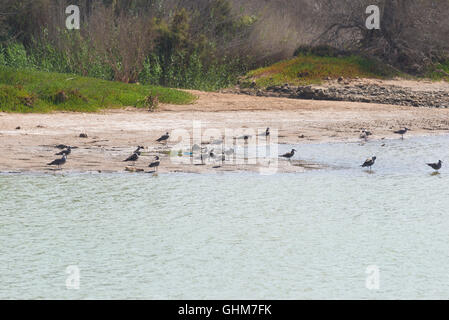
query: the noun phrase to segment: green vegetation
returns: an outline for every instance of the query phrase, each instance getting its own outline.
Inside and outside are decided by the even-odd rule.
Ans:
[[[145,101],[151,97],[157,97],[161,103],[184,104],[192,103],[196,98],[189,93],[173,89],[152,86],[109,81],[79,76],[71,74],[63,74],[21,69],[15,69],[7,67],[0,67],[0,112],[35,112],[42,113],[56,110],[63,111],[93,112],[105,108],[116,108],[128,106],[146,107],[146,103],[140,105],[139,101]]]
[[[427,71],[425,75],[426,77],[436,81],[443,80],[449,81],[449,60],[447,60],[447,61],[439,63],[436,64],[431,66],[431,68]]]
[[[332,56],[319,56],[299,53],[299,55],[292,59],[279,62],[267,67],[260,68],[249,72],[243,79],[242,86],[251,86],[254,80],[256,87],[266,87],[274,85],[282,85],[286,83],[297,85],[320,84],[325,78],[338,79],[339,77],[350,78],[362,77],[369,78],[389,78],[395,76],[402,75],[395,71],[391,68],[376,61],[358,56],[353,55],[336,57]]]
[[[59,17],[48,16],[47,12],[55,12],[53,7],[58,1],[36,0],[28,1],[35,15],[45,20],[26,18],[27,13],[25,5],[11,1],[7,10],[18,14],[6,17],[4,23],[0,20],[0,48],[0,66],[31,69],[51,72],[68,73],[108,80],[180,88],[206,90],[216,90],[231,85],[236,82],[238,76],[247,71],[248,59],[243,55],[227,50],[228,46],[245,38],[256,21],[256,17],[234,14],[229,0],[214,0],[205,2],[202,7],[188,9],[175,7],[168,12],[159,12],[160,1],[98,1],[94,3],[83,3],[82,8],[86,14],[82,22],[83,27],[79,30],[68,30],[59,23],[65,20],[64,7],[60,3]],[[1,35],[6,29],[10,33],[3,42]],[[18,23],[22,19],[27,19],[28,23]]]

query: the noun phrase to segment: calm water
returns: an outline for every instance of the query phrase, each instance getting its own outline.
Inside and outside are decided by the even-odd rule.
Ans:
[[[269,176],[246,173],[231,173],[212,175],[170,174],[155,176],[141,174],[0,175],[0,298],[50,299],[120,298],[173,299],[307,299],[449,298],[449,167],[443,169],[437,176],[424,163],[441,159],[449,165],[449,136],[369,143],[363,147],[357,144],[324,144],[298,147],[301,158],[328,164],[332,168],[299,174],[280,174]],[[380,271],[380,290],[367,290],[365,283],[367,266],[376,265]],[[80,269],[80,290],[66,289],[66,268],[74,264]],[[358,167],[365,158],[373,155],[379,157],[374,172],[370,174]],[[280,152],[288,150],[291,146],[281,146]]]

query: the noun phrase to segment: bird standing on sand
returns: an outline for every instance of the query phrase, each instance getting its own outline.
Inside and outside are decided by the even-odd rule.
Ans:
[[[194,144],[192,147],[192,153],[195,152],[201,151],[201,147],[197,144]]]
[[[360,166],[363,167],[369,167],[370,172],[373,165],[374,165],[377,158],[376,156],[372,156],[374,157],[368,159],[364,162],[365,163]]]
[[[267,128],[265,132],[265,136],[267,137],[270,136],[270,128]]]
[[[155,170],[157,171],[160,164],[160,160],[159,156],[155,156],[155,161],[149,164],[149,167],[152,168],[156,168]]]
[[[71,147],[69,146],[68,145],[67,149],[55,154],[56,155],[64,155],[69,156],[67,155],[71,154]]]
[[[68,149],[69,147],[69,146],[62,144],[58,144],[60,145],[56,145],[55,148],[60,149]]]
[[[438,163],[428,163],[427,165],[434,169],[436,171],[440,170],[442,166],[442,162],[440,159]]]
[[[64,165],[66,162],[67,156],[64,154],[62,158],[58,159],[55,160],[50,163],[46,164],[51,166],[55,165],[59,167],[58,168],[59,170],[60,166]]]
[[[292,151],[280,156],[281,157],[286,158],[290,160],[295,154],[297,151],[294,149],[292,149]]]
[[[404,135],[409,131],[411,130],[405,127],[403,129],[396,131],[393,132],[396,134],[397,134],[401,135],[401,139],[404,139]]]
[[[135,162],[139,159],[139,155],[136,153],[134,153],[125,160],[122,162]]]
[[[361,133],[360,138],[365,140],[366,141],[369,139],[367,138],[373,134],[371,132],[364,129],[362,129]]]
[[[161,136],[160,138],[155,141],[159,142],[167,142],[167,141],[170,137],[168,132],[166,132],[166,134]]]
[[[134,153],[139,155],[140,156],[141,155],[140,150],[144,149],[144,147],[142,146],[138,146],[136,150],[135,149]]]

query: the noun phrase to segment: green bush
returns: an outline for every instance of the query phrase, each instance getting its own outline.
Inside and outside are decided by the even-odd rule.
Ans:
[[[29,61],[28,57],[27,52],[23,44],[17,43],[12,43],[4,48],[3,55],[4,65],[9,66],[15,68],[28,68],[33,67],[33,64]]]

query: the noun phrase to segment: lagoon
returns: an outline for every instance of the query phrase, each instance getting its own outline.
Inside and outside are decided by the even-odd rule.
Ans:
[[[449,136],[437,136],[395,140],[373,141],[362,146],[357,143],[314,144],[295,146],[301,159],[323,164],[324,168],[303,173],[281,173],[265,176],[256,173],[234,172],[215,174],[193,174],[177,173],[154,176],[147,174],[0,174],[0,298],[5,299],[414,299],[449,299],[449,172],[444,165],[449,163]],[[79,290],[67,289],[67,266],[77,266],[81,272]],[[379,271],[379,290],[371,290],[366,287],[367,269],[375,265]],[[374,155],[379,158],[371,174],[359,167],[365,159]],[[424,163],[443,160],[443,168],[437,176]],[[280,152],[289,151],[292,145],[279,145]]]

